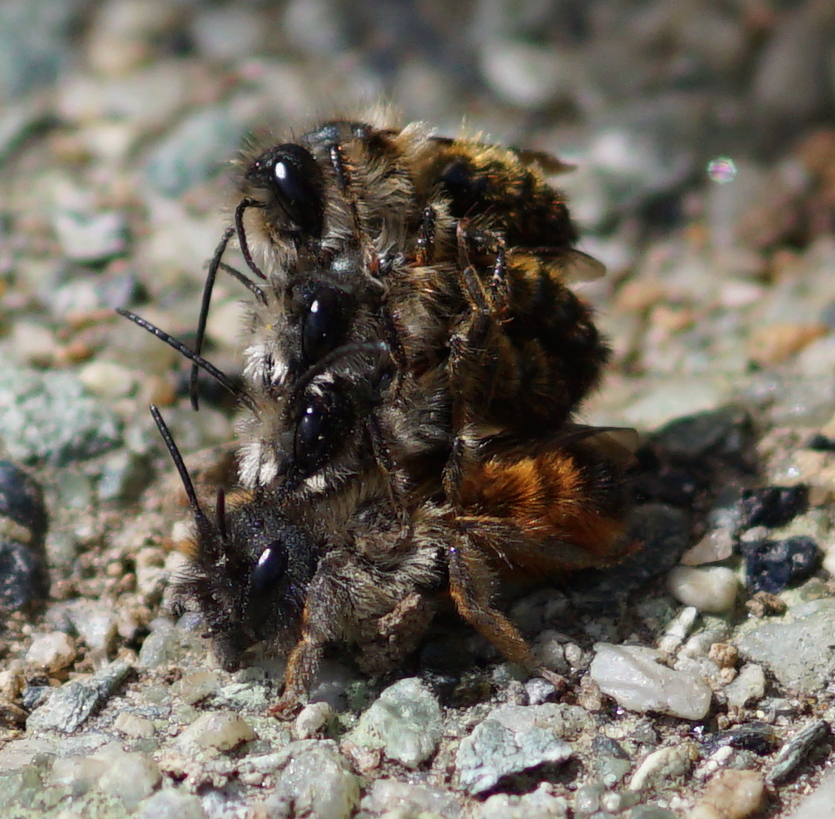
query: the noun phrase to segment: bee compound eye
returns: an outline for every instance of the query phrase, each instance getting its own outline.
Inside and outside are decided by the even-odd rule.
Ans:
[[[280,542],[275,542],[263,550],[252,573],[251,584],[253,593],[258,594],[267,592],[285,576],[288,564],[288,558],[287,551]]]
[[[349,432],[351,418],[347,407],[342,406],[333,393],[329,392],[312,396],[306,404],[296,429],[294,444],[294,451],[296,466],[303,474],[310,475],[324,463],[337,448],[340,438]]]
[[[271,172],[270,182],[278,204],[290,220],[302,231],[317,236],[321,234],[324,215],[323,178],[321,170],[313,156],[304,147],[294,144],[279,145],[275,151],[270,164]]]
[[[303,321],[302,336],[302,349],[305,360],[308,364],[314,363],[333,350],[341,339],[344,327],[344,318],[340,293],[329,287],[319,287],[311,295]]]

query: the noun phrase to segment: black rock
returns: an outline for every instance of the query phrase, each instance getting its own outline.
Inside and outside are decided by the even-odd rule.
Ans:
[[[775,594],[808,577],[817,569],[821,558],[817,545],[813,539],[803,536],[798,536],[779,541],[763,540],[742,544],[741,549],[746,562],[746,586],[753,593],[762,591]]]
[[[47,596],[48,582],[43,546],[48,524],[48,518],[40,487],[31,476],[10,461],[0,461],[0,547],[0,611],[14,611],[22,608],[32,601]]]
[[[0,517],[6,517],[28,530],[30,537],[39,544],[43,542],[48,526],[48,519],[40,486],[29,474],[10,461],[0,461]]]
[[[740,528],[744,530],[758,526],[773,528],[786,525],[797,515],[806,511],[808,507],[808,486],[801,484],[791,486],[770,486],[744,490],[739,501],[741,517]]]
[[[754,721],[728,730],[716,732],[705,737],[702,748],[703,755],[708,757],[721,747],[727,746],[750,751],[761,756],[768,755],[777,747],[778,741],[777,733],[771,724]]]

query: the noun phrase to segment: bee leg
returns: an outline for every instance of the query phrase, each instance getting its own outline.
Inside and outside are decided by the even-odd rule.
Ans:
[[[285,686],[281,697],[268,710],[269,714],[280,719],[292,718],[295,713],[303,706],[310,686],[321,663],[323,652],[323,644],[313,639],[308,635],[303,635],[290,654],[285,672]]]
[[[496,578],[466,533],[461,532],[456,544],[448,550],[448,559],[450,592],[458,613],[497,648],[507,660],[516,663],[546,679],[561,690],[567,685],[565,679],[541,665],[533,654],[528,643],[507,617],[493,607],[491,599]]]
[[[376,416],[372,414],[368,420],[369,435],[374,459],[380,468],[384,476],[386,484],[386,489],[395,517],[402,529],[408,526],[408,511],[403,500],[401,489],[397,482],[395,466],[389,449],[385,442],[383,434]]]
[[[435,262],[437,212],[433,206],[428,205],[423,209],[421,223],[418,229],[416,244],[415,261],[418,266],[428,266]]]

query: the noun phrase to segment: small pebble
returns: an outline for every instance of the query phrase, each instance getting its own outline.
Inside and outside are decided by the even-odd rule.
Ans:
[[[768,784],[776,784],[784,781],[789,778],[815,746],[831,734],[831,727],[827,721],[819,719],[810,722],[798,731],[783,745],[773,762],[766,776]]]
[[[347,737],[359,747],[371,749],[381,749],[389,759],[395,760],[408,767],[415,768],[434,753],[442,734],[441,712],[438,700],[421,681],[415,678],[409,678],[398,682],[383,691],[379,698],[363,713],[357,726]]]
[[[815,541],[809,537],[799,536],[777,541],[763,540],[741,543],[741,550],[745,560],[747,588],[753,592],[779,593],[791,585],[796,584],[805,579],[815,572],[820,564],[822,556]]]
[[[161,772],[153,758],[148,754],[138,752],[126,753],[118,746],[107,746],[95,753],[94,758],[105,762],[105,770],[98,782],[98,788],[106,794],[119,799],[128,811],[134,810],[141,801],[151,795],[161,780]]]
[[[37,635],[33,640],[26,654],[26,661],[42,668],[51,673],[67,667],[71,665],[77,656],[77,651],[75,641],[72,637],[60,631],[56,631],[45,634]]]
[[[670,782],[686,774],[691,768],[698,756],[698,750],[695,743],[684,741],[672,746],[661,748],[649,754],[640,764],[629,783],[629,789],[635,791],[641,791],[649,787],[663,787]]]
[[[109,400],[113,400],[130,395],[136,387],[136,377],[129,369],[113,362],[103,361],[93,361],[81,368],[78,373],[78,377],[82,384],[95,396]]]
[[[219,681],[217,673],[209,669],[201,668],[185,675],[172,686],[171,691],[172,695],[179,697],[187,704],[193,705],[215,694],[219,687]]]
[[[360,805],[362,811],[369,813],[373,816],[396,815],[399,810],[403,816],[438,816],[450,819],[456,819],[463,814],[463,807],[458,800],[451,792],[423,784],[412,783],[383,777],[372,782]]]
[[[699,802],[688,815],[688,819],[744,819],[757,813],[764,807],[766,794],[763,776],[760,772],[741,770],[726,770],[718,772],[709,782]]]
[[[751,702],[761,700],[765,696],[766,678],[762,666],[754,663],[748,663],[742,668],[737,676],[725,689],[728,706],[734,708],[743,708]]]
[[[27,732],[33,733],[40,731],[53,730],[68,733],[76,730],[113,695],[131,671],[132,665],[124,660],[116,660],[87,679],[71,681],[52,691],[49,699],[32,713],[27,721]]]
[[[85,263],[100,262],[124,253],[127,248],[127,224],[125,218],[117,212],[85,213],[69,210],[62,210],[55,215],[54,224],[64,256],[75,261]]]
[[[323,729],[334,714],[332,707],[327,702],[316,702],[305,706],[296,718],[294,725],[294,732],[297,739],[309,739],[313,737]]]
[[[682,555],[681,564],[685,566],[697,566],[707,563],[720,562],[727,559],[733,554],[734,540],[733,533],[730,528],[716,528],[706,533],[698,543]]]
[[[542,783],[535,791],[519,796],[498,793],[489,797],[481,807],[481,819],[566,819],[569,815],[569,807],[566,799],[551,792],[548,783]]]
[[[47,366],[53,362],[57,348],[57,344],[54,333],[42,325],[26,321],[16,321],[11,332],[13,353],[18,362],[37,367]]]
[[[455,758],[461,787],[476,795],[494,787],[502,777],[522,772],[545,762],[557,763],[567,760],[573,753],[572,747],[559,736],[572,735],[589,717],[582,707],[546,704],[539,706],[504,706],[496,709],[466,737],[461,742]]]
[[[113,724],[113,728],[131,738],[148,738],[154,736],[156,730],[152,721],[126,711],[123,711],[118,714]]]
[[[79,795],[85,793],[95,787],[101,777],[107,771],[107,764],[104,760],[93,757],[70,756],[58,759],[54,762],[47,781],[51,785],[60,785],[70,788],[73,793]]]
[[[185,793],[180,789],[168,787],[151,796],[142,804],[137,813],[137,819],[180,819],[208,819],[207,815],[203,808],[201,800],[197,795]]]
[[[692,606],[703,612],[712,613],[722,613],[731,610],[735,603],[739,586],[735,573],[728,567],[707,567],[677,566],[667,576],[667,588],[671,595],[687,606]]]
[[[282,817],[309,816],[318,819],[349,819],[359,803],[360,788],[358,779],[350,770],[347,760],[338,751],[334,742],[329,740],[305,740],[292,743],[284,749],[289,762],[278,777],[275,790],[266,803],[268,814]]]
[[[229,751],[242,743],[254,740],[257,736],[247,721],[235,713],[229,712],[212,711],[202,714],[180,734],[176,743],[185,750],[195,748],[205,750],[211,748],[215,748],[221,751]]]
[[[46,462],[56,466],[63,466],[101,454],[117,446],[121,441],[121,423],[110,409],[88,395],[76,377],[70,373],[54,371],[40,373],[33,370],[5,366],[0,373],[0,435],[11,457],[26,463]]]
[[[797,515],[806,511],[808,507],[808,487],[802,484],[790,486],[770,486],[743,490],[739,504],[741,516],[740,528],[749,529],[758,526],[773,528],[786,525]]]
[[[657,662],[663,655],[655,650],[638,646],[619,646],[600,643],[595,646],[596,653],[589,670],[592,679],[604,693],[612,697],[624,708],[639,712],[657,711],[686,719],[699,720],[706,716],[710,708],[712,694],[707,682],[698,676],[673,670]]]

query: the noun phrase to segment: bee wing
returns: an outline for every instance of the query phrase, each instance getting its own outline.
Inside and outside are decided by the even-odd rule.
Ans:
[[[564,162],[552,154],[547,152],[529,149],[522,149],[513,147],[509,149],[517,156],[521,163],[527,167],[532,165],[536,165],[544,172],[548,175],[557,175],[567,173],[576,170],[577,166],[573,164]]]
[[[640,443],[639,435],[635,429],[611,427],[613,428],[591,428],[590,436],[585,439],[591,446],[605,457],[625,468],[635,463],[635,453]]]
[[[592,281],[602,277],[606,272],[606,268],[603,263],[591,256],[575,248],[568,249],[543,246],[535,247],[522,246],[509,249],[509,255],[520,254],[524,256],[534,256],[545,262],[546,266],[551,269],[554,277],[567,284]]]

